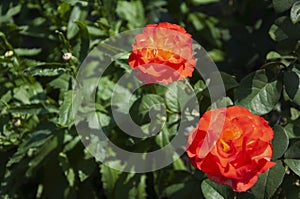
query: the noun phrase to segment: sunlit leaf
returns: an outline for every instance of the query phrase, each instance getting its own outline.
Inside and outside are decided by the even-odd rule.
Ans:
[[[298,1],[294,3],[291,10],[290,15],[290,17],[293,23],[295,24],[300,21],[300,2]]]
[[[60,106],[59,113],[59,124],[63,126],[68,126],[72,124],[74,119],[73,120],[72,109],[72,102],[73,92],[71,91],[69,91],[64,94],[64,97],[62,105]]]
[[[121,172],[111,168],[107,166],[102,164],[100,167],[101,177],[101,178],[103,185],[104,190],[108,199],[113,199],[114,194],[115,186],[120,176]]]

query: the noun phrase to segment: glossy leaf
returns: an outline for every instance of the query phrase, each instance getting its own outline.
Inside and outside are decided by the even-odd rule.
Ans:
[[[275,41],[281,41],[287,43],[285,42],[289,41],[288,45],[290,45],[292,41],[293,44],[295,39],[296,40],[300,38],[299,34],[296,32],[299,32],[300,31],[300,27],[292,23],[289,17],[283,16],[281,17],[279,17],[271,27],[269,31],[269,34],[271,38]]]
[[[208,179],[207,179],[202,182],[201,187],[204,197],[208,199],[213,199],[218,198],[222,199],[231,198],[233,197],[233,191],[227,186],[217,184]]]
[[[290,139],[295,138],[300,138],[300,122],[299,124],[300,119],[298,119],[292,123],[288,123],[285,127],[285,130]]]
[[[289,148],[285,154],[284,159],[285,157],[284,161],[289,167],[289,168],[299,176],[300,176],[300,159],[299,161],[300,155],[300,141],[296,141],[298,142],[293,143]]]
[[[287,135],[285,131],[281,126],[277,125],[274,128],[274,137],[272,141],[273,154],[272,159],[277,159],[281,157],[285,152],[288,146],[289,142],[289,140]]]
[[[300,21],[300,2],[298,1],[294,3],[291,9],[290,16],[291,19],[294,24],[295,24]]]
[[[258,198],[264,198],[268,199],[271,198],[278,188],[282,182],[285,174],[285,169],[283,166],[281,161],[276,161],[276,165],[271,168],[264,173],[259,175],[259,178],[257,182],[251,189],[251,193],[255,195],[257,199]]]
[[[182,89],[177,86],[177,83],[174,83],[169,86],[167,91],[165,95],[165,99],[167,107],[167,108],[173,112],[180,112],[180,102],[179,97],[180,94],[179,89]]]
[[[236,98],[235,100],[236,104],[244,107],[248,109],[255,114],[262,115],[267,113],[271,111],[277,103],[280,97],[282,87],[281,83],[272,77],[264,70],[259,70],[247,76],[242,80],[240,86],[236,92]]]
[[[273,0],[273,4],[275,11],[279,12],[283,12],[291,8],[292,6],[297,0]]]
[[[285,71],[284,76],[284,83],[286,92],[290,99],[297,104],[300,105],[300,72],[296,67],[291,67],[291,70],[289,70]]]
[[[160,112],[163,114],[164,110],[164,99],[161,97],[157,95],[153,94],[148,94],[143,96],[132,105],[131,111],[137,111],[138,114],[132,116],[135,122],[136,121],[141,122],[146,121],[150,121],[148,120],[153,119],[155,120],[155,118],[150,118],[150,112],[151,110],[155,112],[158,111],[157,113]]]

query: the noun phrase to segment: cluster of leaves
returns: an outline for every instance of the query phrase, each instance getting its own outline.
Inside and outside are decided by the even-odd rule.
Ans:
[[[156,0],[152,1],[140,0],[94,0],[88,1],[62,0],[58,1],[42,0],[14,0],[0,2],[0,82],[3,86],[0,90],[0,196],[6,198],[125,198],[233,198],[300,198],[300,192],[300,51],[300,2],[295,0],[247,0],[243,1],[197,0]],[[222,71],[227,97],[219,100],[228,105],[241,105],[268,120],[275,133],[273,144],[275,166],[260,176],[256,185],[246,193],[234,193],[230,188],[213,183],[201,172],[191,167],[185,155],[167,167],[157,171],[144,174],[123,173],[110,168],[96,161],[83,146],[74,126],[72,114],[72,91],[79,66],[90,51],[105,39],[125,30],[143,27],[146,23],[155,23],[161,21],[168,21],[182,25],[206,50]],[[134,139],[120,130],[112,118],[110,105],[111,95],[118,79],[129,69],[125,59],[113,63],[100,80],[96,96],[97,100],[96,107],[103,128],[113,142],[127,150],[143,152],[152,151],[167,144],[177,132],[181,113],[178,102],[171,92],[159,85],[146,86],[138,90],[131,96],[127,88],[121,88],[122,97],[130,97],[133,102],[129,112],[136,123],[149,128],[149,108],[158,104],[166,110],[166,123],[158,134],[150,139]],[[199,100],[201,115],[212,106],[207,86],[198,73],[189,80]],[[72,53],[70,60],[63,56],[66,53]]]

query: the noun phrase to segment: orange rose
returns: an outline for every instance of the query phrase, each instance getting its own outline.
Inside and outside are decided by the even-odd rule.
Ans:
[[[276,164],[271,162],[272,152],[272,148],[270,141],[273,137],[273,130],[263,118],[253,114],[246,109],[238,106],[233,106],[228,108],[223,108],[211,110],[205,113],[200,120],[198,126],[189,134],[187,153],[194,167],[206,173],[209,179],[221,184],[225,184],[231,186],[233,190],[240,192],[250,189],[256,182],[259,174],[264,172]],[[213,122],[224,121],[221,133],[215,132],[213,127],[218,124]],[[207,154],[203,158],[203,153]]]
[[[128,60],[129,65],[137,72],[137,77],[142,81],[146,83],[156,83],[158,82],[168,84],[178,80],[181,80],[186,77],[191,77],[196,64],[196,60],[193,54],[191,34],[186,33],[185,29],[175,24],[172,24],[165,22],[157,24],[150,24],[145,27],[142,32],[135,37],[136,43],[132,45],[132,52]]]

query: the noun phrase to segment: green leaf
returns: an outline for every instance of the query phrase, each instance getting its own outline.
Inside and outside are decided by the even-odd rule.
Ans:
[[[285,159],[284,161],[293,172],[300,177],[300,160],[298,159]]]
[[[152,94],[146,94],[136,101],[134,103],[131,108],[132,118],[132,119],[138,123],[141,123],[146,121],[150,121],[150,112],[151,110],[156,112],[158,111],[159,112],[164,111],[165,104],[164,103],[164,99],[158,95]]]
[[[180,108],[178,100],[179,96],[178,95],[177,87],[176,85],[178,84],[171,84],[171,85],[168,89],[165,95],[166,107],[167,105],[168,109],[175,113],[180,112]]]
[[[168,115],[167,122],[167,126],[168,132],[170,137],[175,136],[177,135],[179,126],[181,120],[181,116],[178,114],[168,114],[167,117]]]
[[[66,153],[73,149],[73,148],[77,146],[78,142],[79,144],[81,140],[80,137],[81,136],[76,136],[75,138],[71,138],[73,139],[68,143],[64,145],[64,147],[63,152]]]
[[[281,184],[285,175],[285,169],[282,164],[280,160],[278,160],[277,162],[276,160],[276,165],[271,168],[264,173],[259,175],[259,177],[257,182],[251,189],[252,194],[257,198],[261,198],[268,199],[272,197],[278,188]]]
[[[290,67],[290,69],[284,72],[284,76],[283,81],[285,88],[287,94],[292,101],[297,104],[300,105],[300,71],[297,69],[295,68],[298,66],[299,68],[299,65],[297,65]]]
[[[100,166],[101,178],[103,185],[104,190],[108,199],[114,199],[114,195],[113,195],[115,187],[116,184],[120,176],[121,172],[117,170],[111,168],[103,164],[101,165]]]
[[[24,75],[29,76],[55,76],[59,75],[68,71],[65,64],[57,63],[43,63],[45,64],[40,64],[36,66],[29,68],[25,69],[24,71]]]
[[[220,72],[221,76],[222,79],[225,87],[226,92],[227,91],[233,88],[235,88],[239,86],[238,82],[237,82],[235,77],[229,74],[222,72]]]
[[[206,199],[216,199],[214,198],[222,199],[233,198],[233,191],[228,186],[220,185],[208,179],[207,179],[203,181],[201,185],[201,189],[203,194]]]
[[[99,81],[99,84],[97,92],[97,98],[104,100],[112,99],[111,98],[115,88],[115,83],[112,81],[106,76],[105,77],[101,77]],[[115,89],[118,91],[118,95],[120,91],[121,90],[117,89],[119,90]],[[123,102],[123,99],[120,99],[120,102]],[[124,88],[123,90],[125,90]],[[124,97],[123,95],[122,97]]]
[[[235,103],[248,109],[255,114],[262,115],[267,113],[271,111],[278,102],[281,92],[282,86],[280,82],[274,78],[274,75],[269,73],[264,70],[259,70],[250,74],[243,79],[242,80],[236,92],[236,96]]]
[[[283,12],[291,8],[292,6],[297,0],[273,0],[273,5],[276,12]]]
[[[88,2],[87,1],[75,0],[60,0],[62,1],[69,4],[73,6],[78,3],[79,3],[84,6],[87,6],[88,4]]]
[[[29,114],[34,115],[34,114],[41,115],[49,113],[56,113],[58,112],[56,108],[56,107],[44,105],[38,104],[29,104],[31,105],[26,105],[18,106],[13,108],[9,108],[8,111],[8,112],[13,113],[25,114]]]
[[[64,96],[63,102],[59,109],[59,119],[58,123],[63,126],[67,127],[71,125],[74,121],[72,113],[72,103],[73,91],[69,91],[65,93]]]
[[[224,61],[225,57],[225,53],[222,51],[218,49],[214,49],[208,52],[209,56],[213,61],[218,62]]]
[[[292,107],[290,108],[291,120],[297,120],[300,116],[300,111],[295,108]]]
[[[75,174],[74,170],[71,166],[68,158],[66,154],[62,152],[60,152],[58,156],[58,160],[60,165],[61,166],[63,171],[65,175],[67,180],[68,180],[69,186],[73,187],[75,182]]]
[[[41,162],[45,160],[49,155],[58,145],[53,145],[53,141],[55,140],[55,142],[63,139],[60,139],[62,134],[58,131],[54,131],[55,127],[52,123],[45,123],[48,129],[41,129],[34,132],[19,146],[18,150],[12,157],[8,163],[4,178],[2,178],[1,183],[1,187],[0,192],[3,193],[2,191],[9,193],[13,193],[18,190],[21,184],[18,182],[29,179],[29,177],[33,177],[33,173],[41,166],[42,166]],[[4,191],[8,189],[10,191]]]
[[[79,20],[80,18],[81,13],[81,9],[80,6],[74,6],[71,12],[68,23],[67,30],[67,37],[68,39],[72,39],[79,31],[79,30],[78,26],[74,22]]]
[[[55,79],[50,82],[49,85],[53,87],[53,88],[60,89],[63,91],[67,91],[68,90],[70,86],[70,82],[72,78],[72,76],[66,73],[65,73],[61,75]]]
[[[219,99],[211,104],[207,110],[212,109],[224,107],[227,107],[233,105],[233,104],[232,100],[228,97],[221,97],[223,98]]]
[[[186,164],[185,166],[184,161],[180,158],[179,158],[173,162],[174,169],[177,170],[182,170],[186,171],[187,169]]]
[[[10,8],[4,16],[3,14],[0,18],[0,24],[5,23],[3,22],[7,22],[13,19],[12,18],[12,17],[18,14],[19,13],[20,13],[22,6],[21,4],[16,5],[18,6],[12,7]]]
[[[9,161],[6,166],[9,167],[14,164],[19,162],[26,156],[30,149],[31,149],[32,152],[35,149],[37,149],[44,145],[47,141],[51,139],[52,135],[52,133],[50,130],[46,129],[44,130],[39,130],[31,133],[26,140],[24,140],[20,146],[18,148],[17,152],[15,153],[14,154]]]
[[[31,56],[38,55],[42,50],[43,49],[39,48],[25,49],[23,48],[17,48],[13,50],[15,51],[17,55],[22,56]]]
[[[160,198],[163,198],[163,196],[171,196],[175,192],[179,190],[175,188],[182,186],[183,183],[193,180],[195,180],[193,174],[188,172],[189,171],[177,170],[164,169],[159,171],[158,171],[153,183],[155,183],[157,188],[157,194],[161,196]],[[198,181],[198,185],[200,186],[200,181]],[[172,187],[173,184],[173,189]]]
[[[84,156],[79,159],[77,168],[78,172],[78,177],[79,175],[80,182],[83,182],[87,180],[93,173],[96,168],[97,164],[95,162],[93,157],[90,157],[91,155],[87,149],[85,149],[84,152]]]
[[[205,16],[203,13],[189,13],[188,16],[188,21],[191,22],[191,23],[195,28],[198,32],[199,31],[205,28],[205,24],[204,20]],[[210,56],[212,56],[212,59],[213,57],[212,53]]]
[[[266,59],[269,60],[277,59],[281,58],[281,56],[278,52],[274,51],[271,51],[267,54]]]
[[[203,5],[213,3],[219,2],[219,0],[191,0],[191,2],[192,4],[197,6],[198,5]]]
[[[300,1],[298,1],[294,3],[291,10],[290,15],[291,21],[295,24],[300,21]]]
[[[26,176],[31,176],[37,167],[41,166],[41,162],[43,162],[48,155],[53,151],[61,144],[62,144],[62,138],[63,134],[60,132],[56,132],[56,136],[54,136],[38,150],[38,152],[34,157],[28,164],[29,167],[27,171],[26,172]]]
[[[198,94],[207,88],[207,86],[204,82],[203,80],[201,80],[197,81],[197,82],[194,86],[194,90],[195,94]]]
[[[80,33],[81,39],[80,50],[79,59],[82,64],[83,61],[86,57],[89,51],[89,45],[90,41],[89,34],[86,24],[83,24],[85,23],[79,21],[75,21],[75,22],[78,26],[80,30],[79,35]]]
[[[175,184],[172,185],[167,187],[165,190],[165,195],[166,193],[167,198],[178,199],[186,198],[193,199],[199,199],[201,196],[202,195],[200,189],[200,181],[193,179],[188,181]]]
[[[64,45],[64,47],[67,52],[71,52],[71,47],[70,43],[66,38],[64,34],[64,33],[61,32],[57,30],[56,29],[55,33],[58,34],[60,40]]]
[[[293,138],[300,138],[300,118],[291,123],[289,123],[285,126],[285,130],[287,134],[290,139]]]
[[[113,199],[123,199],[126,194],[126,198],[131,199],[142,198],[140,199],[146,198],[146,175],[144,174],[126,173],[122,173],[119,178],[116,184],[115,183],[114,195]]]
[[[210,79],[219,79],[221,75],[221,77],[226,91],[230,91],[228,90],[235,88],[239,86],[239,84],[236,80],[234,76],[223,72],[221,72],[217,71],[219,72],[214,72],[210,75]]]
[[[284,42],[288,41],[294,43],[294,40],[298,40],[300,39],[300,35],[298,34],[300,30],[300,27],[297,25],[293,24],[289,18],[285,16],[281,16],[283,17],[279,17],[271,27],[269,31],[269,34],[271,38],[275,41],[279,42],[280,41]]]
[[[21,87],[14,88],[13,92],[14,92],[13,98],[18,100],[22,102],[24,104],[35,104],[43,102],[45,102],[46,98],[45,92],[42,87],[40,83],[36,82],[32,84],[26,84],[19,86]]]
[[[285,154],[284,159],[285,157],[284,161],[289,167],[289,168],[299,176],[300,176],[300,141],[297,141],[289,147],[289,148]]]
[[[273,155],[272,159],[275,159],[273,160],[280,158],[285,152],[287,148],[289,143],[289,139],[288,136],[285,131],[281,126],[277,125],[275,126],[274,127],[274,137],[272,141],[273,151]]]
[[[121,18],[127,20],[128,22],[128,26],[130,29],[135,28],[139,28],[143,27],[145,23],[144,8],[142,2],[143,1],[137,0],[135,1],[129,1],[131,2],[125,1],[118,1],[117,5],[116,12]]]
[[[71,7],[68,3],[64,2],[62,3],[58,6],[57,10],[60,16],[61,17],[65,17],[66,14],[70,11]]]
[[[170,143],[169,136],[169,132],[165,125],[164,125],[162,130],[159,132],[157,136],[155,136],[155,140],[156,142],[161,148],[165,146]],[[169,152],[170,151],[166,152],[169,153]]]

